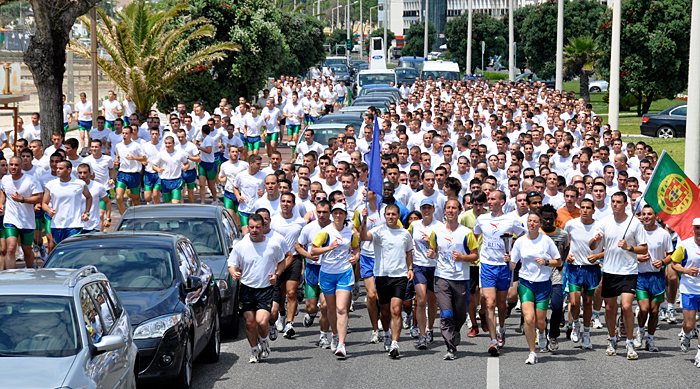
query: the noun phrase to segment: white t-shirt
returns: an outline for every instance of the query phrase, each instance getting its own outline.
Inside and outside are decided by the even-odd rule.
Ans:
[[[218,146],[216,141],[214,139],[211,134],[203,138],[200,148],[201,153],[200,157],[202,162],[211,163],[215,162],[215,153]],[[201,149],[209,147],[211,145],[211,151],[212,152],[208,153],[202,150]]]
[[[301,124],[301,120],[299,117],[300,115],[303,119],[304,111],[303,107],[299,102],[295,105],[291,103],[285,106],[283,110],[284,114],[291,115],[293,116],[286,118],[286,124],[295,126]]]
[[[95,180],[91,180],[87,187],[92,196],[92,205],[90,211],[89,219],[87,222],[83,222],[83,230],[100,230],[100,200],[106,196],[107,196],[107,188],[103,185]],[[85,208],[85,198],[81,194],[82,204],[82,208]]]
[[[510,235],[514,234],[518,236],[526,232],[526,228],[521,223],[514,213],[505,214],[495,218],[491,213],[479,215],[476,221],[474,228],[474,235],[483,235],[483,241],[481,245],[480,260],[482,264],[506,266],[504,261],[505,249],[504,243],[501,236],[506,234]]]
[[[638,274],[638,264],[637,255],[630,251],[626,251],[618,247],[619,240],[623,239],[623,234],[627,228],[627,232],[624,237],[628,245],[637,246],[647,243],[646,239],[647,237],[643,226],[636,217],[629,216],[621,223],[615,222],[614,214],[606,217],[596,223],[597,225],[596,233],[600,233],[604,236],[600,245],[603,245],[605,253],[603,264],[603,272],[618,275],[633,275]],[[630,225],[630,217],[633,218]]]
[[[352,268],[350,258],[353,254],[353,248],[358,247],[359,243],[351,225],[347,225],[339,232],[332,223],[322,229],[312,241],[313,245],[317,247],[325,247],[334,241],[338,243],[338,247],[325,253],[320,256],[321,267],[320,271],[329,274],[341,274],[346,272]]]
[[[125,157],[130,154],[135,157],[139,157],[146,156],[141,146],[137,143],[132,141],[127,145],[122,142],[117,145],[115,150],[116,154],[119,158],[120,166],[118,171],[131,173],[140,172],[143,165],[139,161],[135,160],[130,160]]]
[[[68,123],[69,118],[72,113],[73,113],[71,108],[69,104],[64,104],[63,107],[63,124]]]
[[[651,258],[647,261],[642,262],[638,262],[638,267],[639,273],[643,273],[660,272],[663,268],[657,268],[653,266],[653,261],[658,260],[662,260],[666,257],[666,253],[670,253],[674,251],[671,236],[666,230],[658,226],[652,231],[645,230],[647,236],[648,252]]]
[[[128,117],[132,116],[130,115],[136,112],[136,107],[134,102],[125,100],[123,102],[123,116]]]
[[[84,211],[84,201],[83,191],[86,186],[85,182],[71,176],[71,178],[68,182],[64,182],[60,179],[51,181],[47,183],[46,188],[50,193],[52,206],[57,212],[53,217],[51,223],[52,228],[83,228],[83,222],[80,217]]]
[[[91,102],[86,100],[85,104],[79,101],[80,102],[75,103],[75,107],[76,111],[78,114],[78,119],[76,120],[83,121],[92,121],[92,114],[88,115],[84,114],[87,112],[93,112],[93,107]]]
[[[188,156],[181,151],[176,149],[170,154],[165,148],[156,155],[151,163],[165,170],[159,174],[160,179],[165,180],[170,180],[179,179],[182,175],[182,169],[184,165],[188,161],[187,157]]]
[[[435,267],[436,265],[437,258],[430,258],[426,255],[430,244],[429,240],[425,240],[424,237],[430,238],[432,234],[435,230],[444,224],[433,219],[429,225],[425,226],[422,220],[416,220],[409,226],[408,230],[411,234],[413,239],[413,246],[414,250],[413,257],[413,262],[414,266]]]
[[[264,180],[266,176],[262,171],[259,171],[254,175],[249,174],[249,171],[244,171],[236,176],[233,186],[237,188],[241,197],[243,197],[243,201],[239,205],[239,212],[252,213],[256,210],[255,203],[258,199],[258,190],[264,188]]]
[[[233,184],[237,175],[242,172],[248,170],[249,166],[247,162],[239,160],[235,163],[230,160],[226,162],[221,164],[219,173],[219,177],[225,177],[227,180],[225,186],[225,191],[233,193]]]
[[[265,194],[259,198],[255,202],[254,207],[254,211],[257,211],[259,209],[264,208],[268,210],[270,214],[271,218],[277,215],[281,212],[280,205],[280,201],[281,195],[278,195],[278,198],[275,200],[270,200],[267,194]]]
[[[255,117],[251,115],[245,117],[245,124],[248,137],[256,137],[261,136],[262,132],[262,127],[266,126],[266,123],[262,116],[259,115]]]
[[[114,168],[114,163],[112,157],[107,155],[102,155],[102,157],[96,160],[92,154],[83,160],[83,162],[91,166],[92,171],[94,174],[94,181],[96,181],[103,185],[107,185],[110,178],[109,174],[110,170]]]
[[[303,246],[310,254],[310,247],[313,240],[323,228],[318,224],[318,220],[314,220],[314,221],[304,226],[299,236],[298,241],[302,247]],[[320,262],[312,260],[313,259],[306,258],[307,265],[313,265],[320,266]]]
[[[112,136],[113,132],[109,129],[105,127],[101,132],[98,128],[94,128],[89,131],[89,135],[90,139],[97,139],[102,140],[103,144],[103,152],[108,142],[112,142],[113,140]],[[121,136],[119,142],[122,142]]]
[[[409,211],[419,210],[421,201],[426,198],[430,198],[433,202],[435,206],[433,217],[435,220],[442,221],[444,218],[444,206],[448,198],[442,194],[436,189],[433,194],[429,196],[426,196],[423,191],[416,192],[410,199],[406,206]]]
[[[122,107],[119,101],[115,100],[112,101],[108,100],[104,100],[102,106],[105,111],[105,117],[106,121],[112,122],[120,116],[116,113],[112,112],[112,110],[119,111]]]
[[[249,235],[247,235],[235,245],[228,258],[228,267],[240,269],[242,274],[240,282],[244,285],[251,288],[266,288],[271,286],[269,275],[275,273],[277,264],[284,260],[285,254],[280,244],[266,237],[262,242],[252,242]]]
[[[149,141],[142,145],[143,150],[147,158],[147,163],[145,166],[147,172],[151,173],[155,173],[155,171],[152,167],[156,157],[159,152],[164,149],[164,143],[159,143],[155,145]]]
[[[28,197],[38,193],[42,193],[40,185],[36,179],[32,176],[24,173],[18,180],[13,180],[11,174],[7,174],[2,178],[1,187],[6,196],[4,223],[11,224],[20,229],[35,229],[35,224],[34,209],[32,204],[18,202],[12,199],[12,194],[18,193],[24,197]]]
[[[281,234],[289,246],[292,255],[298,254],[295,248],[295,244],[298,240],[302,230],[306,223],[304,219],[298,216],[294,216],[294,212],[292,218],[286,220],[281,213],[271,218],[270,227],[273,230]]]
[[[543,233],[539,232],[538,236],[534,241],[525,236],[516,240],[511,251],[511,261],[515,263],[521,262],[520,277],[531,282],[540,282],[549,281],[553,268],[549,266],[540,265],[535,259],[542,258],[546,260],[552,260],[561,258],[560,254],[553,240],[548,236]]]
[[[317,153],[317,157],[323,155],[324,147],[319,143],[314,141],[310,146],[307,142],[300,142],[296,147],[296,151],[298,154],[296,161],[297,164],[303,164],[303,156],[307,154],[310,151],[314,151]]]
[[[595,236],[597,227],[595,221],[592,223],[587,225],[582,222],[580,217],[567,222],[564,229],[569,235],[571,243],[570,244],[571,249],[570,252],[574,257],[574,265],[583,266],[589,266],[593,265],[597,266],[598,261],[592,263],[588,260],[588,256],[594,254],[598,254],[602,252],[603,247],[600,245],[594,250],[590,250],[589,245],[590,240]]]
[[[181,144],[175,146],[180,149],[188,158],[192,158],[198,155],[199,153],[198,147],[189,141],[184,144],[185,145]],[[190,161],[191,162],[188,171],[196,169],[196,165],[194,162]]]
[[[265,121],[266,131],[269,134],[276,133],[280,131],[279,126],[279,120],[281,119],[282,115],[279,109],[275,107],[271,110],[265,107],[259,116],[264,118],[268,117]]]
[[[453,251],[458,251],[461,255],[469,254],[474,250],[478,249],[478,244],[472,230],[460,224],[454,231],[449,231],[445,225],[441,225],[431,234],[430,245],[438,251],[435,276],[445,279],[454,280],[470,280],[470,268],[469,263],[453,260]]]
[[[406,277],[408,269],[406,261],[407,255],[406,253],[413,250],[413,240],[410,233],[405,229],[400,227],[393,229],[384,224],[376,227],[370,230],[375,255],[374,274],[375,277],[387,276],[388,277]]]
[[[696,267],[700,268],[700,248],[695,242],[694,237],[690,237],[678,243],[676,249],[671,257],[675,263],[680,263],[684,268]],[[696,295],[700,294],[700,275],[696,276],[692,276],[688,274],[683,274],[680,278],[680,292],[683,294],[687,294]]]

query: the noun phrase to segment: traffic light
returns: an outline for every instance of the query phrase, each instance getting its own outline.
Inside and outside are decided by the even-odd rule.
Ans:
[[[347,50],[351,50],[352,48],[352,40],[347,40],[346,44],[346,48]]]

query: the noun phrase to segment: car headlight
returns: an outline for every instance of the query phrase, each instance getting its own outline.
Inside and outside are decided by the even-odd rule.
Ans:
[[[139,325],[134,332],[133,339],[150,339],[162,337],[165,333],[167,331],[183,321],[183,314],[174,314],[156,318]]]

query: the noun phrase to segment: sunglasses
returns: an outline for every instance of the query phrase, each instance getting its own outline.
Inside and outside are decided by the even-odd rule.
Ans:
[[[318,201],[324,200],[328,197],[315,197],[315,200]]]
[[[536,176],[534,175],[526,175],[523,177],[527,179],[529,178],[533,178]]]

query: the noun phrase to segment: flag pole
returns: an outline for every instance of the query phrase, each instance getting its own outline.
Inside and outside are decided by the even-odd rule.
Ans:
[[[624,239],[633,219],[636,214],[637,211],[641,202],[639,201],[638,200],[635,206],[635,209],[622,237]],[[657,161],[656,165],[648,182],[652,182],[655,175],[658,167],[659,165],[659,161],[661,161],[666,153],[666,151],[662,149],[662,153],[661,155]],[[641,199],[643,199],[649,189],[649,185],[648,184],[645,188],[644,192],[640,198]]]

